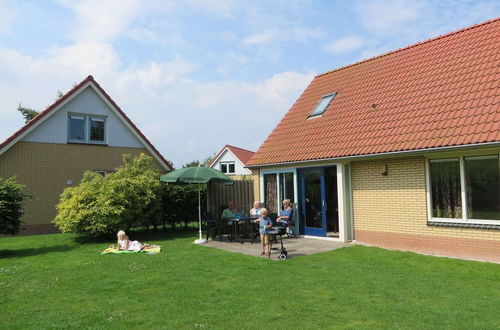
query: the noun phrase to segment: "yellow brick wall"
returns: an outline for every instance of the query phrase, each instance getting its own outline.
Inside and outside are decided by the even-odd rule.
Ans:
[[[74,144],[61,144],[26,142],[18,142],[6,152],[0,156],[0,177],[6,178],[17,175],[17,182],[27,185],[26,192],[34,198],[25,202],[25,213],[22,220],[26,224],[46,224],[51,222],[55,215],[55,206],[59,200],[59,196],[67,184],[67,180],[72,180],[73,185],[79,184],[85,170],[99,170],[112,171],[121,164],[122,154],[135,154],[144,153],[149,154],[146,149]],[[157,161],[153,159],[153,166],[161,172],[162,168]]]
[[[259,179],[260,171],[257,169],[252,169],[251,180],[253,181],[254,193],[254,201],[259,201],[262,203],[264,201],[260,201],[260,178]]]
[[[427,226],[427,210],[425,164],[425,157],[397,159],[365,161],[359,161],[351,163],[353,214],[354,229],[359,230],[408,234],[429,235],[490,240],[500,240],[500,231],[462,228],[438,227]],[[388,168],[388,176],[381,175],[382,169],[385,164]]]
[[[251,176],[249,175],[231,175],[225,174],[228,175],[231,179],[236,180],[251,180]]]

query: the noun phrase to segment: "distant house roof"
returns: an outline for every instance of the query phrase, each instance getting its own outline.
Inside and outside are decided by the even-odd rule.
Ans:
[[[317,75],[267,138],[247,165],[254,166],[281,163],[356,156],[486,143],[500,142],[500,95],[499,91],[500,71],[499,53],[500,49],[500,17],[492,20],[328,72]],[[322,97],[335,93],[322,115],[316,116],[311,112],[319,103]]]
[[[130,126],[133,131],[137,134],[139,138],[151,152],[155,155],[158,160],[167,171],[173,169],[173,165],[161,155],[161,154],[128,117],[95,80],[90,74],[88,77],[78,84],[39,114],[0,144],[0,155],[6,151],[19,140],[27,134],[49,115],[58,110],[60,105],[62,104],[73,95],[91,84],[96,87],[99,91],[118,113]]]
[[[245,166],[247,163],[251,158],[254,154],[254,152],[249,150],[244,149],[230,145],[225,145],[221,150],[212,160],[208,166],[211,167],[220,157],[226,149],[228,150],[236,156]]]

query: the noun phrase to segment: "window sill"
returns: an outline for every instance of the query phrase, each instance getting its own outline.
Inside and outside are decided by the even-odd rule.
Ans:
[[[458,222],[436,221],[428,221],[426,226],[445,227],[466,228],[478,229],[499,230],[500,230],[500,223],[498,224],[488,224],[484,223],[482,224],[478,223],[464,222]]]
[[[94,142],[76,141],[67,141],[67,144],[72,144],[89,145],[106,146],[108,146],[108,144],[104,142]]]

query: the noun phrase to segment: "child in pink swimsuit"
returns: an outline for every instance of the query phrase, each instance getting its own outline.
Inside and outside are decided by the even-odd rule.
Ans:
[[[149,245],[147,244],[141,245],[141,243],[137,241],[129,241],[128,237],[124,231],[119,231],[117,234],[117,246],[118,250],[131,251],[139,251],[144,249],[145,248],[149,247]]]

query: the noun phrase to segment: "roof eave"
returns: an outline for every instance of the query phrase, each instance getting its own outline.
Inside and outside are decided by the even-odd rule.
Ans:
[[[272,167],[284,165],[288,165],[308,163],[313,163],[329,161],[342,161],[360,159],[385,158],[395,156],[414,155],[418,155],[436,151],[447,151],[460,150],[478,147],[500,147],[500,141],[496,141],[494,142],[490,142],[471,144],[451,146],[441,147],[427,148],[411,150],[388,152],[362,155],[346,156],[326,158],[306,160],[283,162],[250,165],[244,166],[250,169],[255,168]]]

